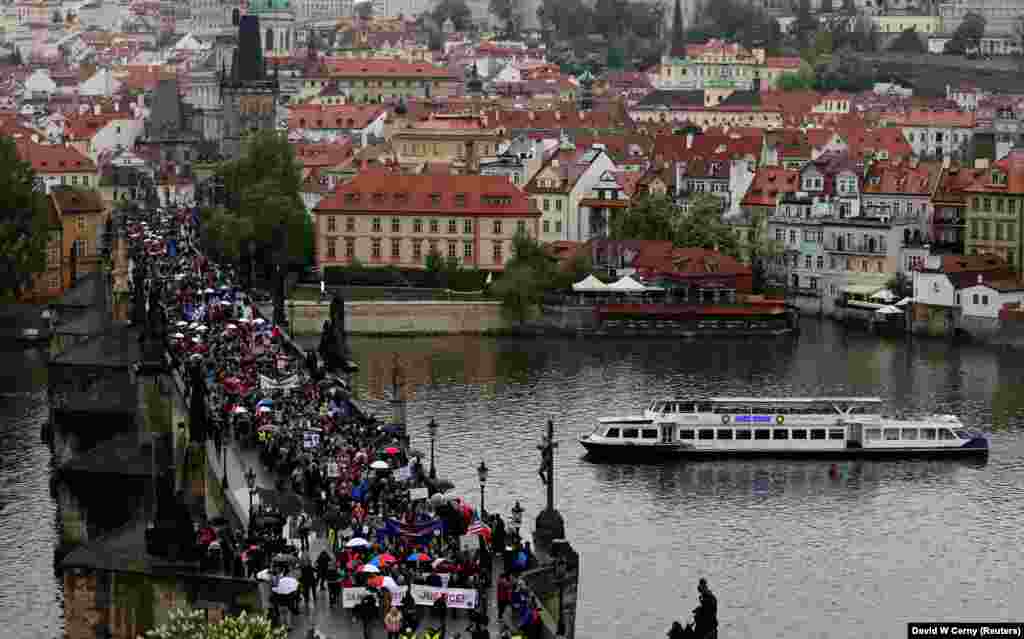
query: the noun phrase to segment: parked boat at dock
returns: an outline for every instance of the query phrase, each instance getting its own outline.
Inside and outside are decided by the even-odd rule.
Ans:
[[[882,415],[882,399],[874,397],[825,397],[821,398],[714,398],[699,400],[655,400],[638,416],[602,418],[592,433],[578,437],[581,444],[592,457],[652,460],[667,457],[710,458],[736,456],[799,457],[905,457],[928,456],[985,456],[989,450],[988,440],[983,434],[969,431],[955,415],[933,415],[916,418],[893,418]]]

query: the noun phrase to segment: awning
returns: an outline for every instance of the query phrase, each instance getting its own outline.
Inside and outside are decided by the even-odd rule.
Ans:
[[[607,287],[607,289],[611,291],[628,292],[643,292],[651,289],[638,282],[631,277],[627,275]]]
[[[602,292],[608,289],[608,285],[603,282],[591,274],[581,281],[573,284],[572,288],[574,292]]]
[[[849,285],[843,288],[843,292],[848,294],[869,296],[884,288],[884,286],[874,285]]]

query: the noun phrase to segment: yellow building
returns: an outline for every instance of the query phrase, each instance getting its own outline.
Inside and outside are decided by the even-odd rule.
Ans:
[[[457,259],[463,266],[502,271],[505,264],[513,256],[512,241],[516,233],[525,233],[537,238],[540,215],[525,194],[501,176],[403,175],[382,171],[366,171],[357,175],[319,203],[314,210],[318,267],[322,268],[359,262],[366,265],[424,268],[426,256],[435,251],[446,259]]]
[[[709,90],[714,89],[736,91],[775,88],[781,73],[798,71],[800,64],[800,58],[778,57],[767,57],[764,49],[757,48],[748,50],[739,44],[713,39],[701,44],[687,45],[686,56],[663,56],[656,86],[660,89],[671,90]]]
[[[401,98],[441,98],[453,96],[459,83],[447,70],[427,63],[412,63],[388,59],[352,59],[335,57],[326,59],[326,73],[318,73],[304,82],[303,95],[315,87],[317,93],[331,81],[335,81],[340,89],[348,94],[351,102],[375,102],[395,100]]]
[[[926,35],[942,33],[942,20],[941,16],[919,15],[886,15],[882,16],[872,16],[872,22],[881,34],[899,34],[908,29],[914,29],[917,33]]]
[[[426,162],[448,163],[461,170],[475,170],[481,158],[496,156],[499,145],[505,137],[505,130],[500,127],[490,128],[486,117],[466,114],[438,115],[433,113],[428,120],[411,123],[405,128],[393,130],[391,141],[402,165],[419,165]]]

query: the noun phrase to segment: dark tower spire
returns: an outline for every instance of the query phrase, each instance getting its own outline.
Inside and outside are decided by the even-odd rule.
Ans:
[[[685,33],[684,35],[681,4],[681,0],[675,0],[671,39],[671,46],[670,55],[674,57],[686,58],[686,54]]]

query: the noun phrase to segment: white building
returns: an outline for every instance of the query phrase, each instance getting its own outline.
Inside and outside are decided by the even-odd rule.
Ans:
[[[79,94],[82,96],[96,97],[101,96],[113,96],[121,91],[122,82],[114,77],[113,73],[108,69],[100,68],[89,78],[82,82],[79,86]]]

